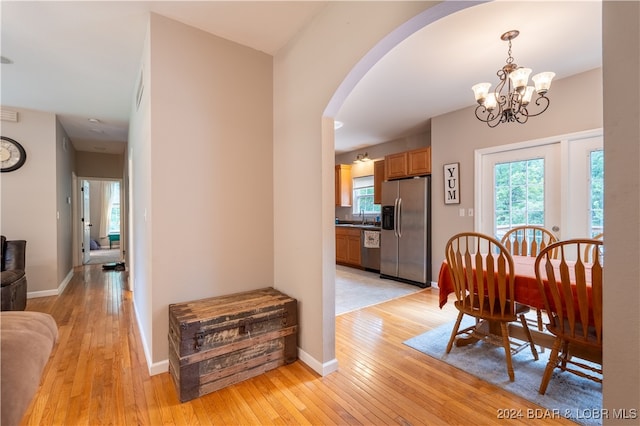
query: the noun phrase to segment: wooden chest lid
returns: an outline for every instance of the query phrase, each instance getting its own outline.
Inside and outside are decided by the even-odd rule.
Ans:
[[[194,321],[204,321],[222,316],[237,315],[243,312],[250,312],[259,311],[271,307],[275,307],[284,305],[288,303],[296,302],[296,300],[277,290],[271,287],[220,296],[169,305],[169,311],[171,316],[180,323],[186,323]]]

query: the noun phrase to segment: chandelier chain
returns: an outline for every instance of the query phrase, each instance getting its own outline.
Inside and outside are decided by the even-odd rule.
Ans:
[[[508,41],[508,57],[506,61],[507,64],[509,64],[513,63],[514,58],[512,56],[512,44],[511,37]]]

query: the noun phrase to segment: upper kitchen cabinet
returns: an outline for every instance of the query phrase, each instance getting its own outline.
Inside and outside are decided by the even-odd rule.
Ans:
[[[339,207],[351,207],[352,203],[352,188],[351,169],[351,165],[343,164],[335,165],[335,205]]]
[[[385,178],[385,160],[374,161],[374,204],[381,204],[381,191],[382,183]]]
[[[431,174],[431,146],[417,149],[400,153],[385,156],[385,180],[399,179],[408,177],[426,175]]]

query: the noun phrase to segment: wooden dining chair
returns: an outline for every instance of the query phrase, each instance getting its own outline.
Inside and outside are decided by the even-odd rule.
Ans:
[[[538,357],[524,314],[530,310],[528,306],[516,303],[510,299],[514,293],[514,279],[515,275],[513,259],[507,249],[495,238],[480,233],[468,232],[454,235],[446,245],[446,258],[454,287],[455,305],[459,313],[446,349],[449,354],[457,336],[464,336],[489,342],[504,347],[508,374],[511,381],[515,381],[511,356],[529,346],[536,361]],[[511,339],[509,335],[508,324],[520,319],[528,341],[523,343]],[[468,315],[476,319],[474,326],[459,330],[464,315]],[[489,326],[489,332],[484,331],[485,325]],[[494,330],[499,326],[500,331]],[[500,337],[495,335],[500,332]]]
[[[595,246],[591,244],[587,244],[584,249],[584,258],[585,262],[593,262],[593,259],[597,252],[597,246]],[[592,239],[600,240],[603,241],[604,233],[600,233],[592,237]]]
[[[536,257],[542,249],[557,241],[557,237],[550,231],[540,226],[526,225],[512,228],[505,233],[500,242],[509,250],[512,255]],[[541,310],[536,309],[536,321],[531,321],[541,332],[544,329]],[[556,254],[554,251],[552,255]]]
[[[512,228],[507,231],[502,238],[501,242],[509,251],[512,255],[536,257],[542,249],[557,241],[557,237],[550,231],[540,226],[526,225]]]
[[[558,368],[601,383],[602,379],[602,327],[603,317],[602,313],[603,271],[602,257],[603,241],[590,239],[573,239],[552,244],[541,251],[535,262],[535,270],[540,294],[550,321],[545,327],[556,337],[540,384],[539,393],[544,394],[551,379],[554,368]],[[581,360],[576,353],[589,358],[590,363]],[[586,253],[593,256],[592,263],[585,260]],[[550,254],[556,249],[559,259],[554,259]],[[585,250],[585,246],[592,246],[591,250]]]

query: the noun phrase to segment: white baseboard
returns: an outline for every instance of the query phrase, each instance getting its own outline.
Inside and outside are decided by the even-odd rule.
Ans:
[[[135,300],[133,300],[133,308],[136,321],[136,325],[139,331],[141,337],[141,341],[143,349],[146,362],[148,367],[148,371],[151,376],[161,374],[168,371],[168,367],[169,365],[168,360],[164,360],[157,363],[152,363],[151,354],[147,344],[146,334],[145,336],[144,330],[141,326],[141,323]]]
[[[72,278],[73,278],[74,272],[72,268],[60,284],[57,289],[29,292],[27,294],[27,299],[37,298],[42,297],[57,296],[61,294],[64,290]]]
[[[149,364],[149,363],[148,359],[147,362],[149,366],[149,373],[151,376],[165,373],[169,371],[169,362],[168,360],[164,360],[154,364]]]
[[[321,363],[298,347],[298,354],[299,360],[306,364],[312,369],[323,377],[338,370],[338,363],[336,358],[326,363]],[[143,338],[143,347],[145,347],[145,357],[147,361],[149,373],[152,376],[168,372],[169,366],[168,360],[164,360],[157,363],[152,364],[147,353],[146,346]]]
[[[323,377],[338,370],[338,362],[335,358],[328,362],[322,363],[317,360],[304,351],[298,347],[298,358],[312,369]]]

